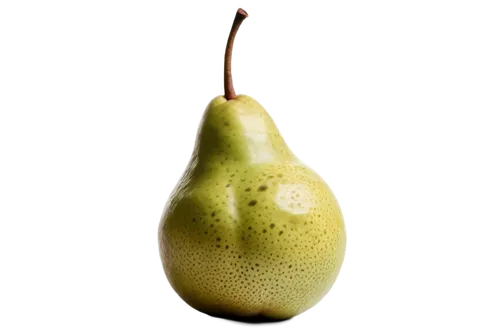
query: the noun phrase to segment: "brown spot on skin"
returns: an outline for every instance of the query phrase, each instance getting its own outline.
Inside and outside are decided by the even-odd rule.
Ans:
[[[274,223],[269,226],[272,230],[275,226],[275,225]]]
[[[247,192],[251,191],[251,188],[246,188],[245,191]]]
[[[257,201],[255,200],[253,200],[249,202],[248,205],[251,206],[255,206],[257,203]]]
[[[259,192],[265,191],[269,188],[265,185],[261,185],[258,189]]]

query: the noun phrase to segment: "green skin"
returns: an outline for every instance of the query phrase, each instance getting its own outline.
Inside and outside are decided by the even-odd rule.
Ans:
[[[193,308],[209,314],[223,316],[262,316],[273,319],[286,319],[303,312],[315,305],[330,289],[337,277],[344,258],[346,243],[345,227],[341,211],[337,201],[326,183],[291,152],[270,116],[260,104],[248,96],[240,95],[228,101],[222,95],[213,99],[204,113],[191,161],[165,206],[159,228],[159,240],[161,259],[168,279],[175,291]]]

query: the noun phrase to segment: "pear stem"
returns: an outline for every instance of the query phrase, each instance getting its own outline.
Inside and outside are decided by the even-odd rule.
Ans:
[[[248,15],[246,11],[240,8],[239,8],[234,19],[233,23],[228,39],[225,52],[224,67],[224,84],[225,98],[228,100],[234,99],[236,96],[233,85],[231,66],[232,52],[234,40],[237,32],[240,26],[244,19],[248,17]]]

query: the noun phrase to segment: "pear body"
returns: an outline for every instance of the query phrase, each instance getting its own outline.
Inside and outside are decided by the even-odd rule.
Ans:
[[[184,174],[171,195],[164,209],[159,228],[160,255],[167,278],[180,297],[197,310],[213,315],[250,317],[261,316],[273,319],[284,319],[292,317],[312,307],[329,291],[338,275],[344,256],[346,244],[345,226],[339,205],[329,187],[317,174],[298,159],[287,146],[270,116],[261,105],[248,96],[240,95],[228,101],[222,96],[217,97],[208,105],[200,125],[192,158]]]

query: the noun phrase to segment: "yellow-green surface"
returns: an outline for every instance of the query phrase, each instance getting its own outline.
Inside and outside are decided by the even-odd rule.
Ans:
[[[203,312],[219,315],[251,316],[258,315],[279,319],[292,317],[308,309],[318,302],[333,285],[343,261],[346,243],[345,228],[340,208],[333,194],[325,182],[290,151],[268,113],[254,100],[247,96],[240,95],[228,102],[222,95],[211,101],[203,116],[191,161],[167,203],[159,227],[160,252],[165,272],[173,288],[189,305]]]

